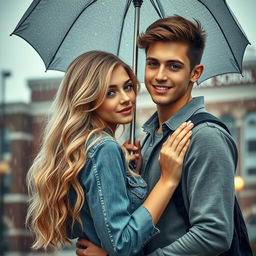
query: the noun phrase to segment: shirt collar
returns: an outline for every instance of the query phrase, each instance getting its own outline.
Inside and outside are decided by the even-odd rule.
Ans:
[[[192,100],[185,105],[173,116],[164,123],[168,128],[174,131],[175,130],[184,122],[188,120],[192,115],[200,109],[204,109],[204,98],[205,97],[202,96],[198,97],[192,98]],[[151,132],[155,130],[158,126],[159,124],[157,112],[155,112],[148,121],[144,124],[142,128],[143,128],[145,132]]]
[[[149,121],[146,121],[142,127],[145,132],[149,132],[151,133],[158,127],[159,123],[158,118],[157,111],[147,120]]]

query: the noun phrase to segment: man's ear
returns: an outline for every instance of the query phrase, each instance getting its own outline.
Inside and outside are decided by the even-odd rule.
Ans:
[[[193,83],[195,83],[200,77],[204,70],[204,66],[201,64],[197,64],[199,65],[196,65],[193,69],[191,73],[191,76],[190,81]]]

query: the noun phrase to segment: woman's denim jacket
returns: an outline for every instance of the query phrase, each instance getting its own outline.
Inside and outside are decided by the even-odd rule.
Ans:
[[[153,225],[151,215],[145,207],[141,205],[146,198],[147,194],[147,185],[143,179],[139,176],[132,176],[128,170],[124,153],[119,144],[110,136],[104,134],[89,150],[84,168],[81,170],[79,179],[84,190],[85,196],[85,201],[79,215],[82,221],[82,225],[75,223],[73,231],[70,231],[70,222],[67,223],[67,229],[70,238],[83,237],[100,246],[106,250],[109,255],[130,255],[143,255],[142,248],[147,241],[154,235],[160,231]],[[74,191],[70,188],[70,198],[73,204],[76,197]]]

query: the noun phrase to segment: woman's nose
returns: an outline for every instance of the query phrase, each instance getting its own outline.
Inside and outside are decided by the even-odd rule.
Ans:
[[[122,91],[120,103],[123,104],[129,102],[131,100],[129,94],[128,93],[124,91],[123,93]]]

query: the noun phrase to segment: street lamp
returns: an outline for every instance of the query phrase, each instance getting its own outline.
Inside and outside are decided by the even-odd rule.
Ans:
[[[1,74],[1,106],[0,135],[0,256],[3,256],[4,254],[5,249],[4,244],[4,235],[3,231],[4,225],[3,221],[4,215],[4,175],[8,172],[9,168],[9,164],[4,161],[4,139],[5,119],[5,82],[7,78],[11,76],[11,72],[9,71],[2,71]]]
[[[244,189],[245,184],[244,179],[240,176],[235,176],[234,182],[236,195],[237,195],[237,199],[240,204],[240,191]]]
[[[237,192],[243,189],[244,187],[244,179],[240,176],[236,176],[235,179],[235,191]]]

